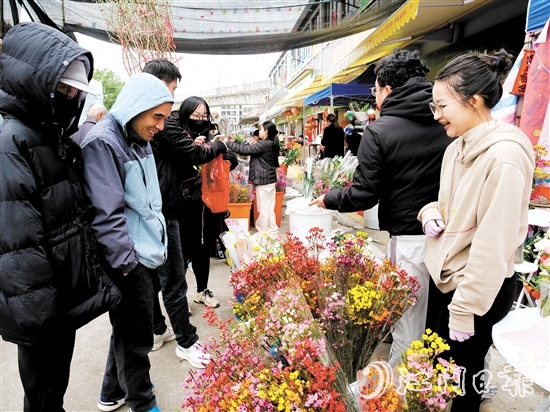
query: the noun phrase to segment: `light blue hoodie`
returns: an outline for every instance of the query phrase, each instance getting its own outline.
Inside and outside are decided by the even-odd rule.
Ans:
[[[161,197],[155,163],[150,144],[139,137],[128,125],[133,118],[146,111],[167,102],[173,103],[173,98],[165,84],[150,74],[141,73],[131,76],[126,82],[109,114],[92,128],[82,143],[84,162],[85,191],[91,200],[95,210],[95,215],[92,226],[95,235],[102,248],[108,262],[113,268],[126,273],[135,268],[138,262],[154,270],[165,262],[167,251],[166,223],[161,211],[162,207]]]

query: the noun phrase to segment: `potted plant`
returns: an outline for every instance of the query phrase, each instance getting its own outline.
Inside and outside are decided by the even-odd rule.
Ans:
[[[294,143],[292,147],[288,149],[284,157],[284,159],[281,165],[281,167],[284,171],[286,175],[286,173],[288,169],[288,167],[297,164],[299,156],[300,156],[300,152],[299,152],[301,147],[298,143]]]
[[[252,203],[254,199],[253,188],[252,184],[244,184],[237,182],[231,182],[229,190],[229,202],[228,209],[230,212],[230,219],[247,219],[248,228],[250,228],[250,211]]]
[[[350,110],[355,118],[363,125],[369,124],[376,119],[376,112],[374,107],[369,103],[360,103],[353,101],[349,105]]]

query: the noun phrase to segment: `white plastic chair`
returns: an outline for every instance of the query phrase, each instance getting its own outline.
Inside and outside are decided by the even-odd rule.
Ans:
[[[530,209],[528,212],[528,224],[532,226],[543,227],[550,227],[550,211],[542,209]],[[538,270],[538,258],[533,262],[529,262],[525,261],[520,264],[514,264],[514,270],[518,273],[527,274],[526,280],[530,282],[532,276],[536,274]],[[523,286],[516,302],[515,310],[522,308],[521,302],[522,302],[524,295],[528,302],[528,306],[532,307],[536,305],[531,296],[527,292]]]

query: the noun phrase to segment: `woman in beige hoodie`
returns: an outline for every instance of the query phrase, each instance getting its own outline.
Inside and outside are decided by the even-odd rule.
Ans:
[[[465,368],[464,381],[465,395],[454,399],[452,411],[478,411],[481,400],[484,359],[492,342],[492,327],[508,313],[515,298],[516,279],[514,275],[513,260],[514,251],[524,241],[527,230],[527,215],[534,165],[532,144],[519,128],[491,118],[490,109],[496,105],[502,94],[501,78],[509,71],[513,57],[502,50],[493,56],[465,54],[453,59],[437,75],[433,90],[433,101],[430,105],[435,118],[444,126],[448,136],[456,139],[446,150],[443,160],[438,201],[428,204],[418,214],[427,237],[425,262],[433,281],[430,285],[427,326],[449,341],[451,349],[449,355],[461,366]]]

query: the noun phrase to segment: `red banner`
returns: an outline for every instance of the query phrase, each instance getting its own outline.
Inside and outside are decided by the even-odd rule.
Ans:
[[[534,145],[538,143],[547,109],[550,99],[550,50],[548,36],[544,36],[547,38],[537,40],[541,43],[535,43],[536,51],[528,72],[528,76],[520,122],[519,126],[529,138]],[[541,36],[548,34],[543,30]]]

